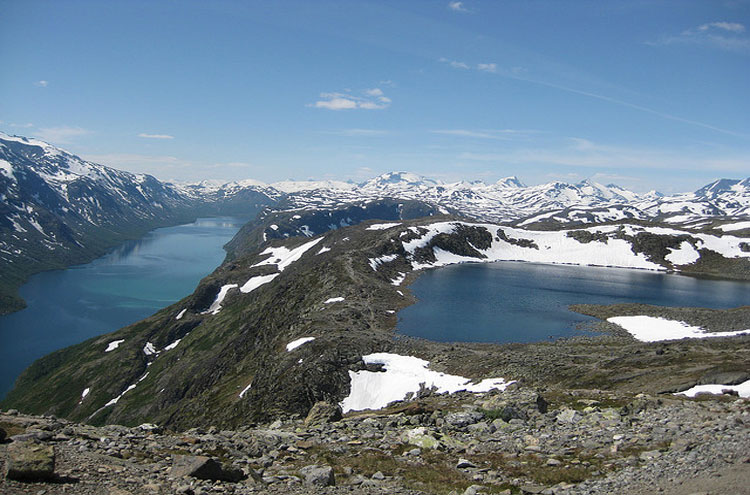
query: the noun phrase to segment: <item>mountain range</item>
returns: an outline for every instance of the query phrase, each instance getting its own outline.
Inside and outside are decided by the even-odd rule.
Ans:
[[[691,193],[664,196],[656,192],[638,194],[613,184],[603,185],[588,180],[574,184],[559,182],[527,186],[514,176],[489,184],[480,181],[447,183],[406,172],[390,172],[360,183],[336,181],[285,181],[269,184],[252,180],[221,182],[208,180],[195,183],[173,183],[160,181],[149,175],[125,172],[87,161],[43,141],[0,133],[0,314],[19,309],[24,306],[16,291],[30,274],[92,260],[124,240],[139,237],[154,228],[188,222],[199,216],[230,215],[251,219],[261,211],[331,210],[346,204],[363,205],[379,200],[396,200],[396,206],[408,201],[413,211],[448,214],[541,230],[626,220],[661,222],[686,228],[708,228],[750,216],[750,180],[720,179]],[[285,232],[286,236],[319,234],[328,228],[349,225],[353,219],[350,214],[333,222],[320,216],[315,225],[298,225],[299,229]],[[371,208],[356,213],[356,222],[384,215],[382,210]],[[415,218],[408,212],[405,218]]]

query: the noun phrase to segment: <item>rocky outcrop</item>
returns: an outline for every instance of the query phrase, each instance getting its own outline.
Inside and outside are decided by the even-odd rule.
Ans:
[[[737,486],[748,486],[750,400],[727,396],[709,396],[693,400],[682,397],[621,394],[597,390],[533,389],[511,385],[505,392],[436,394],[365,413],[352,413],[335,422],[307,426],[301,418],[233,429],[197,428],[180,431],[156,428],[151,425],[94,427],[48,417],[0,414],[0,424],[16,433],[10,443],[0,444],[0,472],[17,465],[18,452],[32,447],[33,459],[55,453],[54,471],[47,469],[42,477],[3,477],[0,481],[0,493],[65,493],[71,495],[92,495],[101,493],[210,494],[341,494],[514,493],[543,493],[561,495],[600,493],[694,493],[688,488],[705,480],[715,493],[733,493]],[[502,414],[508,408],[518,412],[511,417]],[[21,440],[34,435],[38,440]]]

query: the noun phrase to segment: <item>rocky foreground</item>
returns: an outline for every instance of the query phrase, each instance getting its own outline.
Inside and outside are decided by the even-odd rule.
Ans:
[[[319,402],[307,417],[225,431],[212,427],[170,433],[152,425],[94,427],[46,416],[26,416],[12,410],[0,413],[0,494],[155,494],[346,493],[385,494],[454,493],[458,494],[503,493],[581,494],[596,493],[750,494],[750,400],[730,395],[693,398],[669,395],[631,395],[591,390],[534,390],[513,385],[502,393],[438,395],[425,390],[413,401],[396,403],[381,411],[350,414],[341,419],[338,407]]]

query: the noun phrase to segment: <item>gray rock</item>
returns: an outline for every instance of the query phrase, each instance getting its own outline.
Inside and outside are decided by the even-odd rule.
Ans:
[[[305,484],[312,486],[335,486],[335,478],[333,470],[330,466],[309,465],[300,469],[299,472],[304,478]]]
[[[380,471],[378,471],[372,475],[372,479],[374,480],[381,481],[385,480],[385,475]]]
[[[697,383],[698,385],[711,384],[733,385],[737,385],[750,379],[750,373],[743,371],[735,371],[731,372],[723,371],[711,371],[701,376]]]
[[[445,418],[445,422],[449,425],[455,428],[462,428],[480,421],[484,418],[484,414],[474,411],[467,412],[460,412],[448,414]]]
[[[184,477],[189,476],[200,479],[218,481],[216,480],[235,482],[245,479],[246,475],[242,470],[223,465],[215,459],[203,456],[197,456],[175,455],[171,472],[172,477]]]
[[[458,469],[475,468],[477,468],[475,464],[468,460],[463,458],[459,458],[459,459],[456,466]]]
[[[315,403],[309,412],[304,422],[305,426],[314,426],[334,422],[340,420],[342,417],[342,411],[340,406],[323,401],[320,401]]]
[[[480,492],[484,487],[481,485],[470,485],[463,493],[463,495],[476,495],[480,493]]]
[[[48,480],[54,477],[55,457],[54,447],[50,445],[46,445],[31,441],[15,442],[8,446],[7,453],[8,457],[7,464],[7,478],[22,481],[41,481]]]
[[[571,409],[564,409],[556,415],[556,420],[560,423],[569,424],[573,424],[577,423],[581,420],[582,416],[578,411]]]
[[[546,490],[546,487],[541,485],[534,485],[528,484],[530,485],[524,485],[520,487],[522,493],[527,494],[540,494]]]

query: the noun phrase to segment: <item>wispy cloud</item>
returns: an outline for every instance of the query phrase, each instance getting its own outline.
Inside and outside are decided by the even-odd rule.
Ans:
[[[138,137],[149,139],[169,140],[174,139],[174,136],[165,134],[156,134],[140,133],[139,132]]]
[[[440,62],[445,63],[454,68],[459,69],[463,69],[468,70],[470,69],[469,65],[463,62],[454,60],[451,60],[443,57],[439,59]]]
[[[529,130],[503,129],[498,130],[488,129],[444,129],[440,130],[432,130],[431,133],[436,134],[460,137],[487,139],[492,139],[507,140],[527,137],[531,134],[537,133],[537,131]]]
[[[9,126],[17,128],[31,128],[35,126],[31,123],[26,123],[22,124],[16,123],[10,123]]]
[[[469,9],[465,7],[464,2],[460,1],[450,1],[448,4],[448,8],[453,11],[457,12],[468,13]]]
[[[41,80],[33,82],[34,86],[41,87],[45,88],[46,87],[50,84],[49,83],[47,80]]]
[[[459,154],[458,158],[462,160],[501,163],[505,165],[525,166],[534,165],[625,170],[629,169],[714,171],[729,173],[745,173],[750,156],[739,155],[719,157],[712,153],[704,156],[691,152],[678,152],[667,150],[599,144],[585,139],[569,138],[565,143],[556,145],[543,147],[521,148],[510,151],[487,153],[466,152]]]
[[[35,134],[40,138],[53,144],[68,144],[77,137],[83,136],[91,133],[91,131],[79,127],[59,126],[61,127],[40,128]]]
[[[523,67],[501,68],[494,64],[477,64],[476,70],[488,72],[487,67],[491,66],[493,70],[489,71],[500,76],[537,85],[543,86],[566,92],[604,101],[654,115],[662,118],[708,129],[725,134],[746,139],[750,136],[731,130],[698,121],[677,116],[640,105],[605,95],[543,80],[529,75],[529,70]],[[447,63],[453,68],[468,69],[472,68],[467,63],[441,58],[438,62]]]
[[[737,33],[745,31],[745,27],[743,24],[730,22],[714,22],[710,23],[704,24],[698,27],[698,31],[708,31],[715,28],[716,29]]]
[[[375,110],[384,109],[391,105],[392,100],[386,96],[380,88],[366,89],[358,94],[354,94],[349,91],[345,92],[321,93],[320,96],[321,99],[312,104],[306,105],[312,107],[333,110],[351,110],[356,109]]]
[[[676,35],[666,35],[661,37],[655,41],[646,42],[647,45],[657,46],[662,45],[697,45],[716,48],[722,50],[745,54],[750,54],[750,38],[741,35],[747,30],[743,24],[735,22],[720,21],[707,23],[698,26],[694,28],[688,29]]]
[[[327,134],[332,134],[341,136],[358,137],[377,137],[384,136],[389,134],[387,130],[369,129],[354,128],[350,129],[344,129],[324,132]]]

